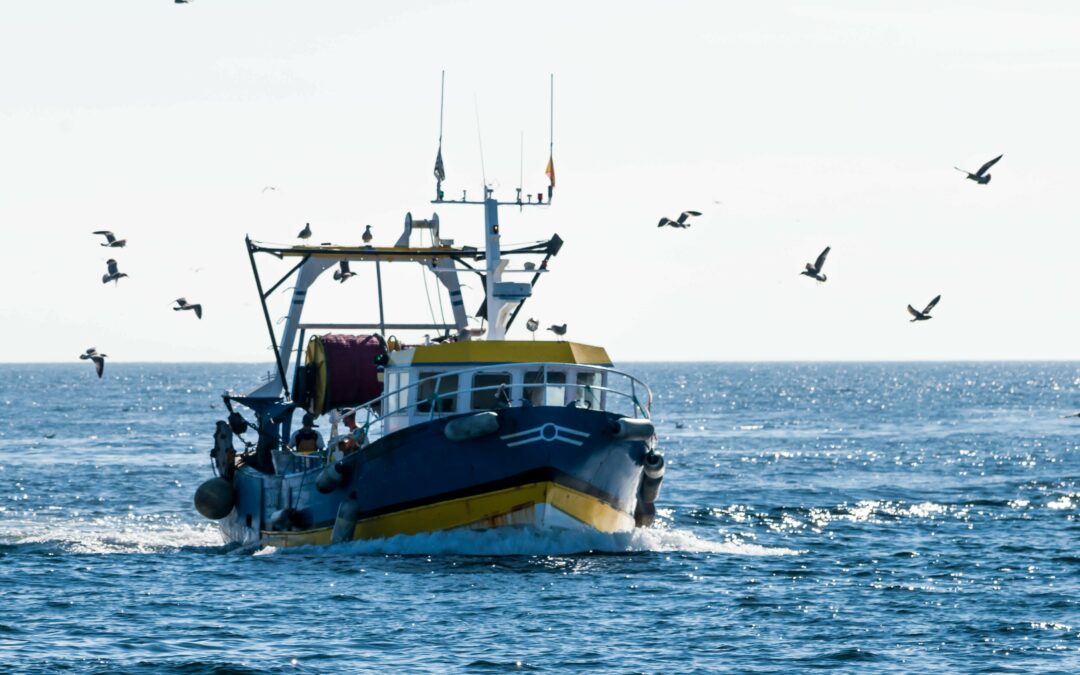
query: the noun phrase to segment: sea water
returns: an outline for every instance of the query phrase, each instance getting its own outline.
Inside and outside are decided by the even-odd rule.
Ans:
[[[653,413],[668,466],[655,527],[621,535],[545,534],[527,530],[431,534],[321,548],[232,553],[192,505],[192,492],[209,473],[214,421],[225,417],[220,392],[257,383],[265,367],[248,365],[108,364],[102,381],[85,362],[60,365],[0,365],[0,671],[133,673],[546,672],[1080,672],[1080,419],[1060,417],[1080,407],[1080,365],[1056,363],[824,364],[624,364],[654,388]]]

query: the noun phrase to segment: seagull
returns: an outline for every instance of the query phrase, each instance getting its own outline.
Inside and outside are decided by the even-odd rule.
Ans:
[[[373,236],[371,230],[371,224],[367,225],[366,224],[366,228],[362,236],[362,239],[365,244],[369,244],[373,240]]]
[[[94,231],[93,234],[102,235],[106,237],[107,242],[100,245],[104,247],[112,247],[121,248],[126,246],[126,240],[117,240],[112,232],[103,230],[101,231]]]
[[[202,304],[192,304],[182,297],[173,301],[179,306],[173,308],[174,311],[194,310],[197,318],[201,320],[202,316]]]
[[[274,186],[264,186],[266,187],[262,188],[261,192],[264,193],[268,191],[277,191],[277,188]]]
[[[44,434],[45,439],[52,439],[56,437],[56,433],[47,433],[49,434]]]
[[[339,264],[340,269],[334,272],[333,276],[334,280],[344,283],[347,280],[356,275],[349,269],[349,264],[347,260],[341,260]]]
[[[1062,418],[1065,418],[1080,417],[1080,412],[1075,412],[1077,413],[1072,413],[1067,415],[1063,415]]]
[[[563,323],[565,324],[559,325],[554,325],[550,326],[547,330],[551,331],[558,336],[564,336],[567,331],[567,324]]]
[[[661,218],[658,224],[658,227],[662,227],[666,225],[676,228],[686,228],[690,226],[686,221],[691,216],[701,216],[702,214],[696,211],[683,211],[677,220],[672,220],[666,217]]]
[[[941,299],[941,294],[932,299],[929,303],[921,312],[915,309],[909,304],[907,308],[910,314],[914,317],[911,321],[912,322],[928,320],[932,318],[929,313]]]
[[[986,172],[996,163],[1003,158],[1003,154],[987,162],[980,167],[977,172],[972,173],[954,166],[955,169],[967,174],[966,178],[972,180],[981,185],[989,183],[991,179],[991,175]]]
[[[814,278],[820,282],[825,282],[828,277],[820,272],[824,264],[827,256],[832,247],[826,247],[819,255],[814,263],[806,263],[806,269],[799,274]]]
[[[108,273],[102,276],[102,281],[103,284],[113,281],[118,283],[118,280],[123,277],[128,277],[127,273],[122,273],[118,272],[117,263],[115,259],[108,259],[107,264]]]
[[[304,240],[311,238],[312,232],[310,227],[310,223],[306,223],[304,228],[298,233],[297,237]]]
[[[189,0],[174,0],[174,3],[177,4],[188,4],[189,2]]]
[[[87,349],[85,353],[78,355],[81,360],[89,360],[93,361],[98,377],[101,378],[103,374],[105,359],[107,355],[98,353],[94,347]]]

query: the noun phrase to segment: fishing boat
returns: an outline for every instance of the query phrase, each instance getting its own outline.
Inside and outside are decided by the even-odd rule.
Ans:
[[[330,544],[448,530],[517,527],[623,532],[652,524],[665,466],[650,417],[652,397],[647,384],[615,368],[605,348],[572,341],[535,339],[536,323],[528,322],[533,339],[510,339],[507,335],[564,242],[557,234],[535,244],[502,248],[499,208],[548,208],[552,201],[554,174],[550,158],[548,190],[502,202],[486,184],[481,199],[446,199],[440,134],[434,206],[472,208],[482,213],[482,245],[466,246],[441,237],[439,214],[421,220],[406,213],[403,231],[393,247],[357,244],[277,245],[246,239],[247,250],[276,365],[266,381],[246,395],[227,392],[223,398],[230,415],[216,424],[211,460],[213,475],[194,493],[197,511],[218,523],[225,541],[234,545],[283,547]],[[429,323],[397,323],[385,321],[383,268],[419,264],[449,302],[451,317]],[[355,283],[356,291],[377,295],[378,316],[350,317],[339,323],[304,322],[304,309],[323,274],[350,275],[362,265],[374,267],[374,288]],[[277,332],[267,302],[290,279],[293,285],[288,314]],[[471,317],[462,296],[463,275],[479,278],[484,298]],[[267,257],[292,263],[287,273],[266,286],[258,263]],[[312,444],[312,426],[329,423],[328,443]],[[294,419],[302,414],[308,423],[294,433]],[[397,337],[428,331],[423,339]]]

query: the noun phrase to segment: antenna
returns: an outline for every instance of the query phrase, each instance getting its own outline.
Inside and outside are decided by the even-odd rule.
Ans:
[[[520,133],[520,151],[519,158],[520,156],[519,173],[519,184],[516,191],[517,202],[520,206],[522,200],[523,180],[523,171],[524,161],[523,157],[524,139],[523,129]]]
[[[477,124],[478,142],[479,148],[483,183],[485,199],[487,195],[487,189],[486,173],[484,165],[484,155],[483,151],[481,129],[477,95],[474,92],[474,106]]]

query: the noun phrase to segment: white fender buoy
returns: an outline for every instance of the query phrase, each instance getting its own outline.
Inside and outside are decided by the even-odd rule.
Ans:
[[[316,480],[316,486],[319,492],[323,494],[329,494],[338,488],[344,480],[346,471],[344,466],[339,462],[328,463],[320,473]]]
[[[475,439],[498,431],[499,423],[497,412],[488,411],[449,420],[444,429],[444,434],[449,441],[461,441]]]
[[[358,520],[360,511],[359,503],[355,499],[347,498],[339,506],[332,533],[331,544],[337,544],[352,541],[356,524]]]
[[[623,417],[613,422],[612,427],[613,434],[616,438],[635,441],[643,441],[652,438],[655,434],[655,428],[652,422],[648,419]]]
[[[202,483],[196,491],[194,497],[194,504],[199,513],[208,519],[217,520],[225,518],[232,511],[235,504],[235,490],[230,482],[220,477],[214,477]]]

